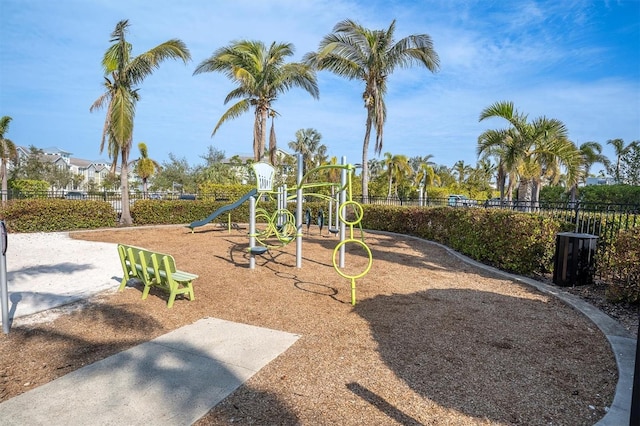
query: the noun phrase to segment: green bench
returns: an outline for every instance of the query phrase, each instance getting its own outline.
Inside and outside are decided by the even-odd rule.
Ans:
[[[151,287],[155,286],[169,292],[168,308],[172,307],[177,295],[182,294],[187,294],[192,302],[195,298],[193,288],[193,280],[199,277],[197,275],[177,270],[174,259],[171,255],[154,252],[139,247],[121,244],[118,244],[117,248],[124,274],[123,278],[119,287],[119,291],[123,290],[130,279],[134,278],[138,279],[144,284],[144,288],[142,296],[143,300],[147,298]]]

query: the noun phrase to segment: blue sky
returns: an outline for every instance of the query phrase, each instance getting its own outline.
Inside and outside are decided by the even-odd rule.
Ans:
[[[606,155],[614,158],[607,139],[640,140],[640,0],[463,1],[449,0],[418,1],[338,0],[238,0],[230,1],[190,0],[0,0],[0,115],[14,118],[6,136],[21,146],[56,147],[72,152],[74,157],[96,160],[107,156],[98,152],[105,112],[89,113],[89,107],[102,92],[101,60],[116,22],[126,18],[131,22],[128,38],[136,55],[174,37],[183,40],[191,51],[191,63],[166,62],[142,84],[136,117],[132,158],[138,158],[137,142],[147,142],[150,157],[164,163],[170,153],[199,165],[210,144],[228,155],[252,153],[252,113],[224,124],[212,139],[211,131],[228,106],[222,102],[234,86],[223,74],[192,75],[196,66],[219,48],[237,39],[289,42],[295,45],[294,62],[316,47],[340,20],[350,18],[371,29],[384,29],[396,18],[396,38],[423,33],[430,34],[441,61],[441,69],[436,75],[423,68],[398,69],[389,79],[383,153],[432,156],[436,163],[452,166],[458,159],[475,166],[477,137],[488,128],[503,128],[506,124],[497,118],[478,123],[480,111],[496,101],[509,100],[532,119],[543,115],[564,121],[574,142],[598,141],[604,146]],[[277,144],[285,150],[299,128],[314,128],[320,132],[331,156],[346,156],[349,163],[361,162],[366,113],[361,101],[363,83],[341,79],[327,72],[319,72],[320,100],[314,100],[308,93],[296,88],[279,98],[274,106],[281,116],[276,119]],[[375,158],[372,141],[369,158]]]

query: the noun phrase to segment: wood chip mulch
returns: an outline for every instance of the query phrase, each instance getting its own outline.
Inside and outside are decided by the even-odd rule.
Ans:
[[[177,299],[172,309],[166,309],[166,294],[152,291],[148,299],[142,302],[140,285],[105,293],[42,323],[16,320],[10,334],[0,338],[0,402],[96,361],[205,317],[213,317],[300,334],[301,339],[203,417],[196,425],[258,424],[301,425],[461,425],[496,424],[547,425],[593,425],[612,402],[617,380],[616,362],[606,339],[596,327],[581,314],[553,298],[532,289],[467,265],[437,246],[412,239],[367,233],[364,239],[373,252],[373,266],[367,275],[357,281],[357,305],[350,305],[350,282],[337,274],[332,265],[332,252],[338,241],[335,236],[319,235],[317,227],[303,237],[303,268],[295,268],[295,242],[257,257],[255,270],[249,269],[246,230],[228,232],[209,225],[192,234],[187,228],[175,226],[73,233],[74,238],[136,245],[173,255],[179,268],[200,275],[195,282],[196,301]],[[346,271],[354,275],[366,265],[367,257],[359,244],[346,244]]]

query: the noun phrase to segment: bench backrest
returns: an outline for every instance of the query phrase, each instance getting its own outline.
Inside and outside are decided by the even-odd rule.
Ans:
[[[130,269],[133,276],[137,276],[146,281],[155,281],[159,283],[162,278],[167,278],[166,270],[171,274],[176,272],[176,266],[174,257],[167,254],[151,251],[140,247],[118,244],[118,250],[121,260]]]

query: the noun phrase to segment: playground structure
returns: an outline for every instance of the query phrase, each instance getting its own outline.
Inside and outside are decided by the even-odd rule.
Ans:
[[[352,198],[352,177],[355,167],[346,163],[346,157],[342,158],[341,164],[324,165],[312,169],[303,175],[303,157],[298,154],[297,183],[295,188],[288,189],[285,185],[273,190],[275,170],[271,164],[260,162],[252,164],[256,179],[256,188],[251,191],[232,204],[220,208],[203,220],[194,222],[190,225],[191,229],[209,223],[221,214],[237,207],[248,199],[249,203],[249,238],[250,268],[255,269],[255,256],[263,254],[273,247],[284,246],[296,240],[296,268],[302,268],[302,249],[303,223],[310,225],[311,215],[309,210],[303,216],[303,203],[306,197],[315,197],[329,202],[327,228],[329,233],[339,235],[339,241],[333,251],[332,263],[337,273],[351,282],[351,304],[356,305],[356,280],[367,274],[372,265],[372,254],[365,242],[360,224],[363,216],[363,207]],[[361,272],[345,272],[345,249],[346,245],[354,245],[363,249],[368,261]],[[340,183],[330,182],[307,182],[309,177],[329,168],[341,170]],[[258,206],[259,200],[275,196],[277,203],[276,211],[271,213]],[[318,210],[317,221],[321,234],[325,221],[323,210]],[[288,201],[296,201],[296,214],[291,213],[287,208]],[[315,192],[318,188],[329,187],[331,195]],[[360,239],[355,238],[355,226],[360,227]],[[346,213],[349,209],[353,212],[350,216]]]

